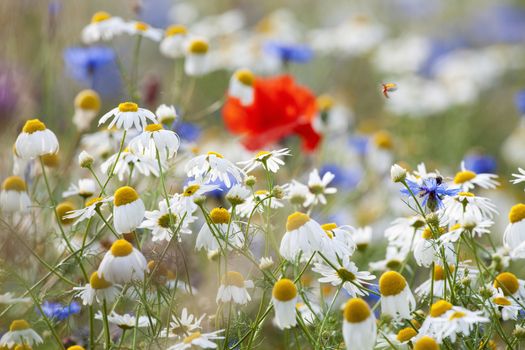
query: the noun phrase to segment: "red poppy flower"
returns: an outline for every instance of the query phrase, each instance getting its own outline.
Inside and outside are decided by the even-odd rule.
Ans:
[[[278,141],[290,135],[298,135],[302,140],[303,148],[308,151],[314,151],[322,137],[312,128],[312,122],[317,112],[316,99],[310,90],[296,84],[291,76],[284,75],[272,78],[256,78],[254,82],[254,101],[252,105],[243,106],[237,98],[229,96],[223,108],[223,118],[229,131],[243,136],[243,143],[247,149],[252,150],[262,149],[267,145]]]

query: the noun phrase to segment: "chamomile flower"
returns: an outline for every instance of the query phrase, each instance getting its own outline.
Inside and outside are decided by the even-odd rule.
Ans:
[[[440,350],[440,346],[439,346],[437,341],[434,339],[428,336],[423,336],[415,341],[414,344],[413,350]]]
[[[103,197],[96,197],[86,201],[84,209],[73,210],[65,214],[62,218],[71,219],[77,219],[73,224],[73,226],[85,220],[92,218],[102,206],[109,202],[113,201],[113,197],[101,198]]]
[[[131,175],[135,179],[137,173],[141,174],[147,177],[152,176],[158,177],[160,172],[158,162],[154,157],[146,156],[133,153],[128,147],[121,152],[118,152],[109,157],[106,161],[101,164],[100,168],[103,173],[108,174],[111,169],[114,169],[113,173],[117,175],[118,179],[122,181]],[[164,158],[161,161],[161,166],[165,169]]]
[[[413,339],[417,336],[417,331],[412,327],[411,326],[400,329],[397,334],[383,334],[381,338],[378,339],[377,347],[381,349],[391,349],[393,344],[397,350],[408,350],[410,349],[409,345]]]
[[[249,217],[252,213],[253,209],[260,213],[264,212],[265,208],[266,207],[270,206],[271,209],[277,209],[283,207],[284,205],[281,201],[271,196],[267,190],[257,190],[253,195],[248,197],[244,203],[237,206],[236,209],[237,214],[241,217]]]
[[[196,241],[196,250],[204,249],[211,251],[216,251],[220,249],[224,249],[233,250],[232,246],[234,247],[241,248],[244,243],[244,238],[243,233],[237,225],[232,222],[230,224],[231,215],[225,208],[214,208],[209,215],[212,225],[212,229],[208,224],[204,224],[198,234]]]
[[[91,123],[98,113],[100,109],[101,105],[100,97],[97,92],[93,90],[88,89],[80,91],[75,98],[74,103],[75,111],[73,117],[73,122],[77,128],[77,130],[81,132],[85,131],[89,129]]]
[[[191,333],[183,339],[181,343],[176,344],[167,348],[167,350],[181,350],[192,349],[196,347],[199,347],[203,349],[211,348],[213,349],[217,348],[217,344],[213,341],[223,339],[225,337],[218,335],[225,330],[219,330],[214,332],[206,333],[202,333],[198,331]]]
[[[112,121],[108,124],[108,129],[115,127],[119,129],[129,130],[133,128],[140,131],[144,130],[149,119],[154,124],[158,122],[153,112],[143,108],[140,108],[136,103],[130,102],[124,102],[119,104],[119,106],[109,111],[100,118],[98,125],[103,124],[113,117]]]
[[[463,161],[461,164],[461,171],[456,174],[453,181],[456,185],[460,186],[463,191],[469,191],[477,186],[486,189],[492,189],[496,188],[500,183],[494,179],[498,178],[496,174],[484,173],[478,174],[472,171],[466,169]]]
[[[506,296],[510,295],[517,299],[523,300],[525,297],[525,281],[518,279],[514,273],[508,272],[502,272],[494,279],[493,287],[497,290],[499,289]]]
[[[78,195],[85,199],[92,196],[97,190],[95,181],[91,179],[78,179],[78,185],[73,183],[69,186],[68,190],[62,193],[62,197],[66,198],[67,197]]]
[[[445,300],[440,300],[432,304],[429,312],[429,316],[425,318],[425,319],[419,330],[418,338],[432,337],[437,343],[441,343],[445,336],[447,320],[445,315],[455,306]]]
[[[145,212],[145,207],[143,202],[138,195],[138,194],[131,186],[123,186],[116,190],[114,194],[114,200],[113,219],[115,230],[119,233],[128,233],[134,231],[142,222]]]
[[[290,156],[290,150],[287,148],[277,150],[271,151],[261,151],[257,153],[255,157],[247,161],[239,162],[237,163],[241,165],[245,165],[243,170],[247,173],[249,173],[255,169],[260,166],[276,174],[280,167],[285,164],[283,160],[279,157]]]
[[[427,227],[423,232],[421,236],[416,236],[413,249],[414,258],[419,266],[428,267],[434,262],[440,261],[444,258],[450,263],[455,261],[455,252],[454,247],[451,242],[442,241],[432,236],[433,234],[431,230]],[[440,232],[434,234],[440,234]]]
[[[377,329],[376,320],[374,314],[366,302],[360,298],[352,298],[354,299],[349,299],[345,305],[343,315],[344,316],[342,333],[347,350],[373,350],[376,341]]]
[[[176,120],[178,116],[176,110],[174,106],[169,106],[165,104],[162,104],[156,109],[155,114],[157,116],[159,123],[163,124],[164,125],[170,125]]]
[[[248,288],[252,288],[255,286],[251,280],[245,280],[243,276],[239,272],[233,271],[228,271],[223,277],[222,281],[217,293],[216,301],[217,303],[221,302],[223,303],[232,302],[237,304],[244,305],[249,302],[251,298],[247,290]]]
[[[487,198],[477,196],[470,192],[459,192],[457,196],[444,198],[443,202],[444,206],[442,211],[445,218],[445,223],[454,223],[459,221],[466,216],[469,216],[480,220],[485,219],[492,219],[494,215],[498,213],[494,204]]]
[[[295,327],[297,323],[296,318],[297,288],[291,279],[282,278],[275,283],[272,292],[272,302],[274,306],[275,314],[275,321],[277,325],[281,330]]]
[[[313,203],[315,196],[312,194],[307,186],[295,180],[291,180],[293,181],[287,185],[285,189],[286,194],[285,198],[289,200],[291,204],[298,206],[306,207],[309,203]]]
[[[46,128],[45,124],[38,119],[32,119],[27,121],[26,121],[21,133],[18,136],[15,143],[15,151],[18,156],[23,159],[31,159],[48,154],[54,154],[58,152],[59,148],[59,144],[56,135],[50,130]]]
[[[238,184],[234,184],[231,188],[226,195],[226,199],[229,201],[232,206],[236,206],[244,204],[251,195],[251,191],[246,187],[244,185]]]
[[[232,186],[230,175],[237,183],[241,183],[244,176],[244,172],[230,161],[224,158],[224,156],[215,152],[208,152],[207,154],[198,156],[191,159],[186,165],[185,170],[188,176],[200,179],[205,183],[213,182],[217,180],[217,179],[224,183],[228,189]]]
[[[75,207],[73,203],[68,201],[66,201],[58,204],[55,209],[58,218],[61,224],[65,226],[65,225],[69,225],[73,223],[74,219],[65,217],[66,214],[71,212],[71,211],[75,210]]]
[[[404,277],[396,271],[389,271],[384,273],[383,273],[379,280],[379,288],[381,295],[381,307],[382,313],[390,316],[396,319],[410,319],[410,313],[414,310],[416,303],[413,295]]]
[[[306,262],[317,251],[323,251],[323,248],[326,246],[328,238],[323,228],[306,214],[298,212],[296,212],[287,217],[286,232],[281,241],[279,253],[288,261],[295,262],[299,257],[301,262]]]
[[[207,40],[203,38],[199,38],[195,37],[187,41],[185,49],[186,56],[184,68],[185,72],[188,76],[201,76],[208,73],[209,69],[209,44]]]
[[[262,270],[266,270],[272,267],[274,264],[273,258],[271,256],[269,257],[264,257],[264,256],[260,258],[259,263],[259,268]]]
[[[15,176],[10,176],[4,180],[2,184],[2,188],[0,192],[0,206],[1,210],[5,213],[25,213],[29,211],[31,205],[31,201],[27,192],[27,186],[25,181],[21,177]]]
[[[363,226],[365,227],[360,227],[356,228],[350,232],[353,240],[355,243],[357,250],[361,251],[367,248],[370,243],[372,239],[372,228],[369,226]]]
[[[83,305],[93,305],[94,302],[102,303],[105,299],[109,303],[116,299],[120,292],[119,286],[111,283],[107,281],[103,278],[98,276],[98,274],[96,271],[91,274],[89,282],[83,287],[74,287],[73,290],[77,291],[76,296],[82,299]]]
[[[433,273],[433,279],[431,278],[422,283],[419,287],[415,289],[415,293],[419,296],[422,297],[433,294],[436,297],[444,297],[445,287],[450,288],[449,283],[445,281],[446,273],[443,267],[435,263]],[[450,274],[454,275],[455,266],[450,264],[448,267]]]
[[[137,318],[129,314],[124,314],[122,315],[118,314],[113,310],[108,316],[107,314],[108,322],[115,325],[124,330],[134,329],[135,327],[140,328],[144,328],[155,325],[156,319],[151,318],[147,316],[141,316]],[[104,320],[103,314],[100,310],[95,316],[95,319]]]
[[[164,37],[160,44],[160,52],[166,57],[175,59],[184,56],[184,45],[187,38],[188,33],[186,27],[182,25],[171,25],[165,30]]]
[[[5,346],[8,348],[12,348],[16,344],[26,344],[31,346],[43,343],[43,339],[33,330],[28,322],[24,320],[15,320],[10,323],[9,331],[4,334],[0,339],[0,346]]]
[[[254,98],[254,89],[253,87],[255,79],[254,74],[250,70],[246,69],[239,69],[234,73],[230,79],[228,93],[231,96],[239,99],[241,105],[246,106],[253,104]]]
[[[510,256],[518,258],[525,257],[525,251],[523,243],[525,242],[525,204],[520,203],[513,206],[510,211],[508,216],[510,221],[506,228],[504,232],[503,239],[504,246],[511,251]]]
[[[512,298],[506,297],[502,292],[498,292],[492,296],[489,300],[489,302],[493,308],[497,309],[501,313],[501,317],[503,321],[512,320],[517,320],[519,314],[522,309]]]
[[[325,249],[323,253],[330,261],[343,260],[348,257],[352,255],[356,248],[356,244],[353,239],[352,232],[354,230],[353,227],[347,226],[342,226],[338,227],[335,223],[328,223],[321,226],[330,240],[326,240],[326,245]]]
[[[121,34],[124,30],[125,24],[123,20],[119,17],[112,17],[109,13],[102,11],[96,13],[92,16],[91,23],[86,26],[82,31],[82,41],[86,44],[91,44],[101,40],[107,41],[112,39],[115,36]]]
[[[144,277],[148,269],[147,262],[143,254],[135,248],[127,241],[123,239],[119,239],[112,244],[111,248],[105,255],[99,266],[97,273],[99,278],[102,278],[112,283],[123,284],[135,280],[142,280]]]
[[[333,194],[337,192],[337,189],[333,187],[328,187],[329,183],[335,178],[334,174],[330,172],[325,173],[321,179],[318,169],[314,169],[309,175],[308,185],[309,191],[314,195],[313,199],[311,196],[311,201],[306,202],[306,206],[313,204],[321,203],[323,206],[327,203],[325,195],[329,194]]]
[[[165,200],[161,200],[159,203],[159,210],[149,211],[145,212],[145,219],[138,228],[144,228],[152,231],[152,241],[171,241],[173,234],[172,229],[179,228],[178,232],[186,234],[191,234],[191,231],[188,226],[194,221],[195,217],[188,215],[181,217],[178,210],[172,206],[169,211]]]
[[[138,35],[149,39],[155,41],[160,41],[162,37],[162,30],[152,27],[148,24],[143,22],[137,21],[132,21],[127,23],[126,22],[124,29],[128,34],[133,35]]]
[[[369,264],[370,269],[374,271],[382,271],[396,269],[402,266],[403,262],[407,257],[407,256],[410,251],[408,246],[401,247],[390,245],[388,245],[386,249],[386,254],[385,259],[379,261],[371,262]],[[359,244],[358,247],[359,250]]]
[[[338,286],[341,285],[348,293],[352,297],[368,295],[367,291],[363,289],[363,285],[369,285],[376,277],[367,271],[359,271],[356,265],[347,258],[342,259],[342,263],[331,262],[337,267],[337,270],[323,262],[315,263],[312,271],[316,272],[324,276],[318,279],[320,283],[329,283],[334,286]]]
[[[453,306],[451,310],[447,312],[444,316],[447,320],[445,326],[444,338],[450,338],[451,342],[455,344],[457,335],[463,335],[464,337],[468,337],[474,328],[480,324],[489,322],[488,318],[483,316],[483,311],[471,311],[465,308],[457,306]]]
[[[188,313],[187,308],[183,308],[180,317],[173,315],[168,327],[162,330],[160,334],[161,337],[174,337],[178,338],[190,333],[197,331],[201,328],[201,323],[205,316],[205,314],[198,318],[192,314]]]
[[[182,207],[183,212],[189,214],[193,213],[199,207],[194,203],[195,199],[205,195],[206,193],[217,190],[220,190],[220,186],[212,184],[206,184],[199,180],[193,180],[188,183],[184,188],[182,194],[177,195],[173,198],[178,198]]]
[[[468,234],[474,237],[480,237],[490,233],[490,227],[494,225],[494,223],[492,220],[488,220],[476,218],[469,214],[460,219],[457,223],[451,226],[448,231],[440,236],[439,240],[443,242],[456,242],[460,238],[462,234]]]
[[[418,233],[425,225],[424,220],[419,216],[413,216],[409,217],[402,217],[395,219],[385,231],[384,235],[391,245],[402,246],[407,244],[411,244]]]
[[[169,159],[176,155],[180,145],[180,140],[177,134],[170,130],[163,129],[162,124],[148,124],[145,128],[143,132],[131,140],[128,147],[135,154],[149,155],[156,159],[156,151],[158,151],[159,155],[162,159]]]

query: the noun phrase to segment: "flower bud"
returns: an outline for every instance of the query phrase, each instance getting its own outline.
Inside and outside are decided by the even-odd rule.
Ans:
[[[253,187],[256,183],[256,177],[252,175],[245,177],[245,182],[246,186],[251,187]]]
[[[94,159],[90,154],[85,151],[83,151],[79,154],[78,159],[80,167],[85,168],[90,168],[92,165],[94,161]]]
[[[399,182],[403,182],[406,178],[407,173],[406,169],[405,169],[397,164],[395,164],[391,166],[390,172],[392,181],[397,183]]]

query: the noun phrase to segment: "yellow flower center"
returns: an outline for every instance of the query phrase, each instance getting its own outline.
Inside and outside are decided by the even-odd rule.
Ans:
[[[513,223],[523,220],[525,217],[525,204],[520,203],[515,205],[511,208],[511,209],[509,213],[509,220],[512,224]]]
[[[24,320],[13,320],[9,328],[9,332],[10,330],[11,332],[25,330],[30,328],[30,326],[28,322]]]
[[[223,208],[214,208],[210,213],[210,217],[213,223],[218,224],[227,224],[230,220],[230,214],[227,209]]]
[[[137,112],[138,110],[138,106],[136,103],[130,102],[122,102],[124,103],[120,103],[118,107],[120,112]]]
[[[200,188],[200,186],[198,185],[189,185],[184,191],[182,196],[189,197],[195,194]]]
[[[253,86],[253,85],[255,78],[254,74],[249,70],[247,69],[240,69],[235,72],[235,78],[239,81],[244,85],[249,86]]]
[[[111,252],[113,256],[118,257],[122,257],[127,256],[131,254],[133,250],[133,247],[131,243],[124,239],[119,239],[114,242],[111,247]]]
[[[136,22],[135,25],[135,29],[139,31],[144,32],[148,30],[149,26],[149,25],[143,22]]]
[[[61,223],[66,225],[71,223],[75,220],[72,218],[64,218],[64,215],[69,212],[75,210],[73,203],[69,202],[64,202],[57,205],[56,210],[57,215],[60,220]]]
[[[85,203],[85,207],[88,207],[101,201],[102,201],[103,198],[101,197],[96,197],[86,201]]]
[[[327,223],[320,226],[326,231],[330,231],[333,230],[337,228],[337,224],[333,223]]]
[[[463,312],[457,311],[453,313],[452,313],[449,318],[449,320],[457,319],[465,317],[467,315]]]
[[[177,223],[177,217],[176,215],[167,213],[158,218],[158,220],[157,222],[159,226],[165,228],[169,228],[172,221],[174,225],[175,224]]]
[[[45,166],[52,168],[54,167],[58,167],[60,159],[58,154],[54,153],[50,153],[41,156],[42,162],[43,162]]]
[[[98,11],[100,12],[97,12],[92,16],[91,23],[96,23],[104,21],[112,17],[111,16],[109,13],[102,11]]]
[[[85,350],[85,348],[81,346],[77,345],[73,345],[75,346],[68,347],[67,350]]]
[[[167,36],[183,35],[187,34],[187,29],[185,26],[181,25],[171,25],[166,29],[165,34]]]
[[[452,309],[452,304],[444,300],[439,300],[431,306],[430,311],[431,318],[432,317],[438,317],[442,315],[446,312]]]
[[[137,193],[132,187],[128,186],[123,186],[116,190],[114,196],[114,202],[115,206],[119,206],[131,203],[139,199],[139,197]]]
[[[242,275],[238,272],[234,271],[228,271],[226,275],[224,277],[223,275],[222,284],[229,286],[235,286],[240,288],[244,288],[244,279]]]
[[[91,274],[89,282],[91,287],[98,290],[101,289],[105,289],[111,287],[112,284],[101,277],[99,277],[97,271],[96,271]]]
[[[218,157],[216,158],[223,158],[225,157],[221,154],[216,152],[211,151],[207,153],[208,156],[212,156],[211,155]]]
[[[93,90],[88,89],[80,91],[75,98],[74,103],[75,107],[80,108],[78,109],[97,111],[99,110],[101,105],[101,101],[99,96],[97,92]]]
[[[346,282],[355,280],[356,278],[355,274],[348,270],[344,268],[341,268],[337,270],[337,274],[342,280]]]
[[[392,149],[393,147],[393,143],[391,135],[388,132],[384,131],[379,131],[374,134],[373,140],[375,144],[378,148],[385,149]]]
[[[459,191],[458,196],[467,197],[475,197],[475,195],[473,193],[469,192],[460,192]]]
[[[297,296],[297,288],[293,282],[289,279],[283,278],[276,282],[274,285],[272,292],[273,297],[278,300],[284,302],[289,301],[293,299]]]
[[[431,239],[432,237],[432,230],[431,232],[430,228],[426,227],[423,232],[422,234],[422,238],[427,239]]]
[[[32,119],[26,121],[24,126],[23,128],[23,132],[26,133],[31,134],[37,131],[42,131],[46,130],[46,128],[45,124],[38,119]]]
[[[413,338],[417,333],[415,329],[411,327],[407,327],[400,330],[397,335],[396,338],[399,342],[406,342]]]
[[[350,323],[358,323],[362,322],[370,317],[371,313],[370,309],[367,303],[363,299],[359,298],[353,298],[349,299],[345,305],[343,314],[346,321]]]
[[[519,282],[517,278],[513,273],[507,272],[503,272],[496,277],[493,285],[494,285],[495,288],[501,288],[503,291],[505,295],[511,295],[517,292],[519,288]]]
[[[335,102],[333,98],[331,96],[327,95],[322,95],[318,97],[316,101],[318,106],[319,110],[323,111],[327,111],[331,109],[334,106]]]
[[[162,124],[150,124],[145,127],[145,131],[151,132],[160,131],[158,130],[163,130],[163,128]]]
[[[510,306],[512,304],[507,298],[503,297],[497,297],[493,299],[493,301],[496,305],[505,306]]]
[[[195,333],[191,333],[188,337],[184,338],[183,342],[186,344],[190,344],[193,340],[197,339],[202,336],[200,332],[193,332]]]
[[[415,344],[413,349],[416,350],[439,350],[440,348],[437,342],[432,338],[428,336],[424,336],[418,340]]]
[[[457,173],[454,178],[454,183],[459,184],[461,184],[471,180],[476,177],[476,173],[468,170],[464,170]]]
[[[259,196],[263,196],[268,195],[269,192],[266,190],[257,190],[256,192],[255,190],[255,195]]]
[[[10,190],[20,192],[26,191],[27,189],[25,181],[21,178],[17,176],[11,176],[7,178],[6,178],[2,184],[2,189],[7,191]]]
[[[271,153],[267,151],[260,151],[256,154],[255,158],[259,158],[266,159],[266,156],[270,155]]]
[[[200,39],[195,39],[190,42],[188,49],[190,53],[197,54],[205,54],[207,53],[209,48],[209,44],[205,41]]]
[[[399,294],[405,289],[406,285],[406,280],[402,275],[395,271],[389,271],[382,274],[379,281],[379,288],[381,295],[386,296],[394,296]]]
[[[286,231],[290,232],[291,231],[296,230],[303,226],[305,224],[310,220],[310,217],[306,214],[300,212],[296,212],[288,216],[286,226]]]
[[[445,270],[443,267],[439,265],[435,265],[434,270],[434,280],[438,280],[437,281],[441,280],[445,280]],[[455,268],[454,265],[449,265],[449,271],[450,273],[454,272]]]

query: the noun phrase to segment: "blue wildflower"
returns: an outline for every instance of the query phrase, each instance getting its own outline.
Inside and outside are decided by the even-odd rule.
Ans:
[[[359,156],[364,156],[367,154],[369,141],[369,137],[361,135],[357,135],[350,138],[349,143],[351,147],[355,149],[355,150]]]
[[[517,109],[523,115],[525,115],[525,89],[517,92],[515,95],[514,101]]]
[[[350,169],[341,167],[335,164],[326,164],[320,168],[319,172],[322,178],[326,172],[332,172],[335,176],[334,180],[332,181],[332,185],[335,187],[346,190],[350,190],[356,187],[359,182],[362,178],[362,171],[357,168],[352,168]]]
[[[313,50],[309,47],[305,45],[287,43],[274,41],[269,41],[264,46],[264,51],[269,54],[278,57],[282,62],[286,63],[290,62],[301,63],[305,63],[310,61],[313,57]]]
[[[460,192],[460,188],[448,188],[447,185],[442,182],[441,176],[436,178],[432,177],[424,180],[422,184],[419,184],[410,180],[405,180],[410,190],[406,189],[402,189],[401,192],[406,195],[411,195],[410,191],[416,196],[423,198],[422,207],[428,206],[432,211],[437,208],[441,208],[443,205],[442,201],[445,196],[454,196]]]
[[[174,126],[173,125],[173,130],[179,135],[181,139],[188,142],[192,142],[197,141],[200,135],[201,131],[201,129],[197,125],[193,123],[181,122],[176,122]]]
[[[45,316],[49,318],[57,321],[61,321],[66,319],[70,316],[74,314],[78,314],[80,311],[80,305],[76,302],[72,302],[68,305],[62,305],[62,303],[45,301],[42,305],[41,308]]]
[[[466,169],[474,172],[478,174],[485,173],[495,173],[497,169],[497,163],[495,158],[489,155],[477,154],[467,155],[464,159],[464,165]]]

